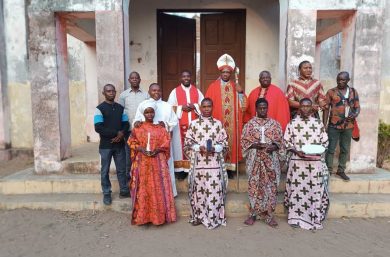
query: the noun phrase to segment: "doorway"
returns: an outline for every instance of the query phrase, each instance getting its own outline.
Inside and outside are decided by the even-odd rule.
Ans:
[[[219,72],[216,66],[216,62],[222,54],[227,53],[233,57],[236,63],[236,66],[240,68],[240,77],[245,79],[245,28],[246,12],[243,8],[236,10],[158,10],[157,12],[158,80],[163,90],[163,99],[167,100],[169,94],[179,83],[179,79],[181,71],[188,70],[192,72],[192,81],[196,83],[198,88],[205,93],[209,85],[219,77]],[[245,80],[241,78],[240,82],[241,86],[245,87]]]

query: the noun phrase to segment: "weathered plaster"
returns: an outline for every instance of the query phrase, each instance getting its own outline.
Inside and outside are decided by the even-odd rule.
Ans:
[[[376,166],[378,122],[379,120],[379,112],[381,65],[382,44],[383,34],[378,32],[383,31],[383,9],[379,8],[362,8],[357,11],[356,18],[355,47],[353,73],[353,80],[354,86],[359,92],[361,108],[361,112],[358,120],[361,130],[361,138],[359,142],[352,145],[351,154],[351,172],[369,172],[374,170]]]
[[[286,58],[287,76],[287,80],[290,80],[298,76],[298,66],[300,62],[306,60],[312,63],[315,67],[317,65],[314,63],[315,57],[316,35],[316,17],[317,13],[316,10],[296,10],[288,9],[288,19],[287,32],[288,36],[286,44]]]
[[[361,0],[325,0],[327,1],[321,0],[309,0],[311,1],[303,0],[290,0],[289,3],[291,9],[312,10],[335,10],[356,9],[358,5]],[[369,0],[369,2],[373,2],[371,1]]]
[[[0,149],[5,149],[11,147],[10,128],[10,114],[8,96],[8,85],[7,72],[6,49],[6,44],[4,23],[3,6],[3,1],[0,1]]]

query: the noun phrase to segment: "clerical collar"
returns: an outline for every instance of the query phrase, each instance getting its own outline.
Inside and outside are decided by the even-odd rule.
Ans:
[[[187,87],[185,86],[181,83],[182,88],[185,90],[189,90],[191,86],[191,83],[190,86]]]
[[[221,79],[221,85],[223,85],[223,86],[227,84],[228,82],[229,84],[229,81],[225,81]]]

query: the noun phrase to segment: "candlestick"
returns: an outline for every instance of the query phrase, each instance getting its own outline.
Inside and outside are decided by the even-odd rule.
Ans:
[[[148,138],[147,142],[146,151],[148,151],[149,153],[150,149],[150,132],[148,132]]]
[[[265,128],[263,127],[261,127],[261,143],[266,143],[265,140]]]

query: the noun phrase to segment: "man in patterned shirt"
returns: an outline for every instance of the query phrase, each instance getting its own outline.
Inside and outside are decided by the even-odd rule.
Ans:
[[[349,177],[345,174],[346,164],[350,149],[353,127],[354,129],[354,123],[360,112],[359,98],[356,90],[348,85],[350,78],[348,72],[342,71],[337,76],[337,86],[329,90],[326,95],[328,107],[324,112],[323,117],[324,124],[327,129],[329,140],[329,146],[326,155],[326,162],[329,172],[332,172],[333,168],[333,159],[336,147],[338,143],[340,147],[339,162],[336,174],[345,181],[350,181]]]

